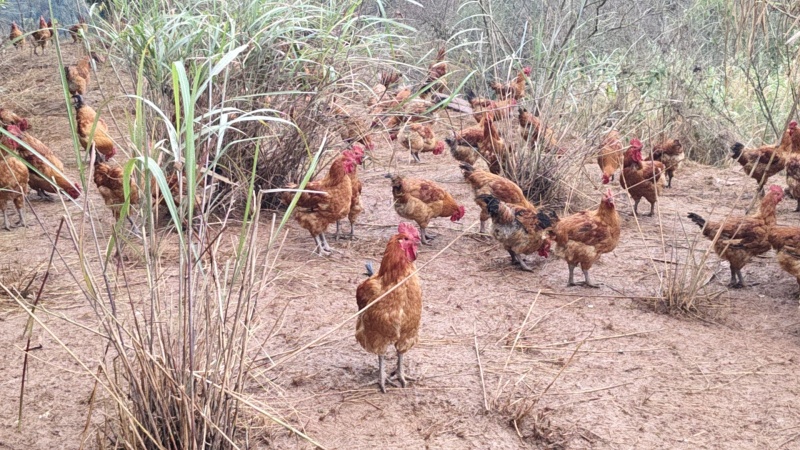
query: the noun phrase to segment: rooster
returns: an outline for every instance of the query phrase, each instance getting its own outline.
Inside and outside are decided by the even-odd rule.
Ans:
[[[552,233],[557,245],[556,254],[564,258],[568,264],[569,270],[568,286],[575,286],[573,275],[575,267],[580,265],[584,275],[586,287],[599,287],[591,282],[589,271],[594,263],[604,254],[613,251],[618,244],[621,230],[619,215],[615,207],[613,195],[609,189],[600,203],[598,210],[583,211],[559,220]]]
[[[40,54],[37,51],[37,47],[41,47],[42,50],[41,55],[43,55],[45,51],[46,46],[48,42],[52,37],[52,27],[49,27],[47,23],[42,16],[40,16],[39,23],[39,30],[32,32],[33,44],[33,48],[34,54]]]
[[[412,156],[416,162],[421,163],[419,152],[431,152],[435,155],[439,155],[443,153],[444,149],[444,143],[436,138],[435,134],[429,126],[418,123],[410,123],[400,130],[396,138],[404,148],[410,150]]]
[[[348,215],[352,197],[352,186],[348,174],[354,171],[358,158],[348,149],[333,161],[326,176],[321,179],[310,182],[306,185],[306,190],[313,191],[321,191],[321,193],[304,192],[299,195],[294,212],[295,218],[302,228],[308,230],[316,244],[315,250],[322,256],[329,256],[332,252],[325,236],[325,232],[330,224],[335,223]],[[281,201],[284,205],[289,205],[295,196],[295,192],[282,192]],[[291,189],[295,189],[297,185],[286,186]]]
[[[778,145],[768,145],[753,149],[745,149],[743,144],[736,142],[731,148],[731,152],[730,156],[744,168],[744,172],[758,183],[759,192],[763,192],[763,189],[770,177],[785,169],[785,155],[791,151],[792,139],[792,135],[797,129],[798,123],[795,121],[791,121],[787,129],[783,134],[781,141]]]
[[[76,120],[77,124],[79,138],[81,145],[85,150],[93,144],[98,152],[107,160],[112,158],[117,152],[116,148],[108,133],[108,128],[104,120],[96,117],[96,113],[94,109],[84,103],[81,95],[73,95],[72,97],[75,101]]]
[[[451,221],[455,222],[461,219],[465,212],[464,207],[458,204],[448,192],[434,182],[420,179],[404,178],[395,174],[391,179],[391,183],[395,210],[399,216],[416,222],[420,228],[421,244],[429,245],[434,236],[428,235],[427,228],[430,220],[439,217],[450,217]]]
[[[18,149],[18,143],[6,136],[0,137],[0,143],[5,149],[0,148],[0,205],[4,221],[4,229],[10,232],[11,228],[6,208],[8,201],[12,201],[17,211],[19,218],[18,226],[27,227],[23,210],[25,197],[28,192],[29,174],[27,166],[12,152]]]
[[[140,200],[138,186],[133,176],[129,180],[129,186],[127,195],[126,196],[124,183],[123,168],[118,166],[112,166],[106,163],[101,154],[95,153],[95,162],[94,167],[93,180],[107,207],[112,211],[115,221],[120,222],[122,210],[126,203],[129,205],[138,205]],[[135,233],[138,234],[138,229],[129,215],[125,216]]]
[[[512,98],[518,101],[525,95],[526,79],[531,73],[531,67],[524,67],[515,78],[514,80],[507,84],[503,84],[499,82],[495,81],[490,84],[490,88],[495,92],[498,99],[504,100]]]
[[[778,186],[773,185],[761,201],[760,208],[754,215],[741,217],[730,217],[721,222],[713,222],[707,221],[696,213],[689,213],[688,217],[701,228],[704,236],[712,240],[714,251],[723,259],[730,262],[731,279],[728,287],[741,288],[745,286],[741,270],[752,258],[767,252],[771,249],[769,238],[770,229],[776,224],[776,209],[778,204],[783,198],[783,190]]]
[[[607,184],[614,179],[615,172],[623,165],[623,146],[621,141],[621,137],[618,131],[611,129],[603,140],[600,152],[597,158],[597,162],[602,172],[602,183]]]
[[[511,258],[512,265],[519,265],[524,271],[533,271],[524,261],[523,256],[536,252],[545,258],[549,256],[550,242],[547,236],[547,231],[552,225],[551,217],[544,213],[533,208],[504,203],[491,195],[485,194],[478,196],[479,200],[487,205],[487,209],[493,223],[493,235],[497,241],[501,243],[508,252]]]
[[[26,131],[30,129],[29,122],[24,118],[18,115],[11,110],[7,109],[0,108],[0,126],[4,127],[10,125],[14,125],[18,127],[21,131]]]
[[[628,193],[634,201],[634,214],[638,216],[638,205],[641,199],[645,198],[651,205],[649,216],[653,216],[656,202],[661,193],[664,183],[664,166],[661,162],[655,161],[644,161],[641,153],[642,145],[640,141],[634,138],[630,143],[630,147],[626,152],[624,156],[623,170],[619,182],[620,186],[627,190]]]
[[[499,175],[495,175],[490,172],[476,168],[467,163],[462,163],[460,167],[466,180],[472,188],[475,196],[475,203],[481,208],[480,217],[480,234],[486,233],[486,222],[491,218],[487,203],[481,197],[489,195],[506,204],[511,205],[518,206],[529,209],[534,209],[534,207],[527,199],[517,184]]]
[[[21,157],[26,160],[29,166],[29,178],[28,182],[31,188],[35,190],[41,198],[52,202],[52,198],[47,194],[63,192],[73,199],[79,198],[81,194],[81,188],[77,183],[73,184],[65,177],[63,164],[53,151],[39,140],[28,133],[20,130],[17,126],[10,125],[5,128],[9,133],[16,137],[28,146],[18,146],[18,152]]]
[[[9,37],[9,41],[11,41],[16,49],[20,49],[24,48],[25,42],[24,33],[15,22],[12,22]]]
[[[83,57],[74,65],[64,67],[64,71],[68,86],[69,91],[71,95],[84,95],[87,93],[89,84],[91,79],[91,61],[94,60],[100,62],[95,53],[91,51],[91,54]]]
[[[88,27],[83,16],[79,16],[79,23],[74,25],[69,28],[69,32],[74,44],[81,42],[88,31]]]
[[[417,230],[409,223],[401,223],[398,227],[398,233],[389,240],[378,272],[374,274],[371,263],[366,264],[369,278],[361,283],[356,290],[357,305],[361,313],[357,318],[355,336],[358,343],[367,351],[378,355],[380,391],[386,393],[385,355],[390,345],[394,345],[397,352],[397,368],[395,374],[402,387],[406,387],[407,381],[403,373],[403,356],[417,343],[422,309],[422,295],[420,282],[414,262],[416,258],[420,236]]]
[[[654,147],[652,154],[651,160],[660,162],[664,164],[666,176],[667,176],[667,188],[671,188],[671,183],[675,172],[678,168],[685,157],[682,145],[678,139],[669,139]]]
[[[783,270],[795,277],[800,287],[800,227],[792,226],[775,226],[770,229],[768,237],[769,242],[771,246],[776,252],[776,259]]]

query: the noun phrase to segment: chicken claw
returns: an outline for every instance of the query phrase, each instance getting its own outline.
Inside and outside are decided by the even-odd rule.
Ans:
[[[320,256],[330,256],[331,252],[326,249],[322,239],[319,235],[314,237],[314,238],[316,245],[314,251],[314,253],[319,253]],[[324,233],[323,236],[324,238]]]

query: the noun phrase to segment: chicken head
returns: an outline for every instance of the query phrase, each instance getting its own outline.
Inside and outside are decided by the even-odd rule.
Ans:
[[[418,230],[412,225],[408,223],[403,222],[398,225],[398,233],[400,237],[400,246],[410,261],[415,261],[417,257],[417,252],[418,246],[421,241]]]
[[[463,217],[465,213],[465,209],[463,205],[459,205],[457,210],[450,218],[451,222],[455,222],[459,220]]]

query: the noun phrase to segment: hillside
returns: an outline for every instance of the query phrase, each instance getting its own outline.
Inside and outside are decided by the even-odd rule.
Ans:
[[[423,164],[415,164],[383,136],[378,139],[375,157],[362,171],[364,211],[356,230],[357,241],[329,241],[337,251],[329,259],[311,255],[312,240],[293,220],[278,238],[282,248],[275,258],[258,260],[271,275],[260,281],[263,294],[256,308],[258,323],[250,332],[253,366],[244,391],[247,397],[328,448],[791,448],[796,446],[800,385],[796,282],[778,268],[771,252],[745,268],[746,281],[755,285],[738,291],[727,290],[728,266],[712,254],[702,264],[712,305],[701,318],[658,314],[645,305],[660,294],[670,271],[683,266],[691,250],[700,258],[708,247],[695,225],[684,218],[689,211],[717,218],[745,209],[751,189],[740,200],[741,186],[750,186],[738,167],[721,169],[686,162],[660,201],[656,217],[634,219],[626,195],[619,194],[617,203],[624,222],[620,245],[593,268],[595,280],[605,283],[600,289],[566,288],[567,268],[563,261],[533,257],[534,274],[513,269],[499,244],[476,234],[478,209],[451,156],[423,154]],[[0,231],[1,287],[22,289],[36,276],[27,298],[32,301],[45,273],[59,221],[66,216],[80,232],[73,237],[63,232],[37,310],[41,322],[33,325],[21,426],[17,429],[17,409],[26,340],[21,338],[28,316],[7,294],[0,298],[0,380],[0,395],[7,405],[0,414],[0,448],[79,448],[82,442],[94,446],[94,432],[86,424],[102,424],[101,406],[113,404],[107,394],[92,381],[118,362],[106,345],[97,317],[109,312],[96,310],[84,300],[83,262],[75,252],[76,240],[93,239],[86,227],[96,225],[97,249],[85,264],[97,268],[111,233],[112,219],[91,181],[79,202],[48,203],[29,197],[29,228]],[[387,170],[428,178],[445,186],[468,210],[460,224],[438,219],[430,229],[440,237],[418,253],[425,302],[419,344],[407,355],[408,373],[418,379],[407,388],[381,394],[374,384],[378,364],[354,340],[355,287],[362,281],[364,260],[378,261],[399,220],[392,208]],[[78,175],[55,56],[32,57],[26,52],[7,52],[0,67],[7,76],[0,84],[1,104],[30,116],[34,134],[62,156],[69,174]],[[147,283],[140,243],[133,239],[126,248],[123,268],[108,266],[113,292],[134,300],[116,305],[124,323],[147,313]],[[251,448],[310,448],[308,444],[251,410],[242,416]],[[108,95],[114,132],[119,140],[129,125],[128,108],[112,68],[105,66],[87,99],[97,105]],[[594,207],[600,198],[597,166],[587,162],[584,176],[569,181],[572,210]],[[177,286],[175,238],[167,230],[158,253],[163,269],[157,283]],[[269,242],[273,213],[278,220],[283,212],[262,211],[255,245]],[[224,259],[235,251],[237,239],[235,227],[226,227],[219,241]],[[791,200],[779,207],[779,222],[800,225]],[[438,113],[437,131],[444,136],[453,127],[451,113]],[[78,59],[77,45],[64,48],[65,64]]]

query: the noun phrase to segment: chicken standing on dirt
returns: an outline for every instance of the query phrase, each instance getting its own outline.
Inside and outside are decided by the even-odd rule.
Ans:
[[[65,67],[64,71],[70,94],[75,95],[85,95],[88,91],[88,86],[91,80],[91,60],[94,59],[97,61],[94,51],[91,54],[83,57],[74,65]]]
[[[783,270],[795,277],[800,288],[800,227],[790,226],[775,226],[770,229],[768,239],[771,246],[776,252],[776,259]]]
[[[5,127],[9,125],[15,125],[22,131],[27,131],[30,127],[28,121],[24,118],[18,115],[12,111],[8,109],[0,108],[0,126]]]
[[[630,143],[630,147],[626,152],[624,156],[623,170],[619,182],[621,187],[627,190],[634,202],[634,215],[638,215],[638,205],[641,199],[644,198],[652,205],[648,216],[653,216],[656,202],[662,191],[664,183],[664,166],[661,162],[653,161],[644,161],[641,153],[642,145],[640,141],[634,138]]]
[[[783,134],[779,145],[768,145],[753,149],[745,149],[743,144],[737,142],[731,148],[731,152],[730,156],[740,164],[743,168],[745,173],[752,178],[758,183],[759,192],[763,192],[763,189],[770,177],[774,176],[785,168],[785,155],[791,151],[792,141],[791,143],[792,135],[798,127],[798,123],[793,120]]]
[[[9,41],[11,41],[16,49],[20,49],[24,48],[25,42],[24,34],[22,30],[17,26],[16,22],[12,22],[9,37]]]
[[[352,153],[355,164],[352,171],[348,174],[351,184],[351,201],[349,211],[347,216],[350,226],[349,238],[352,240],[355,239],[354,232],[354,225],[358,217],[363,211],[363,207],[361,203],[361,194],[363,185],[358,176],[358,166],[363,163],[364,153],[364,148],[358,145],[353,145],[352,149]],[[336,230],[335,239],[339,240],[341,219],[336,221]]]
[[[417,342],[422,309],[422,295],[419,277],[414,273],[416,269],[415,264],[420,237],[416,229],[408,223],[401,223],[398,227],[398,233],[389,240],[378,272],[374,274],[370,263],[367,264],[367,274],[371,277],[359,285],[356,292],[357,305],[360,311],[365,310],[357,317],[355,337],[359,344],[369,352],[378,355],[380,391],[386,393],[385,384],[386,380],[384,358],[390,344],[396,348],[398,361],[395,375],[403,388],[408,384],[403,373],[403,357]],[[386,292],[404,282],[390,293]]]
[[[122,210],[126,203],[129,205],[138,205],[140,200],[138,186],[133,176],[129,180],[129,188],[127,196],[125,192],[123,168],[118,166],[115,167],[108,164],[104,161],[102,155],[95,153],[95,162],[94,167],[93,180],[107,207],[111,210],[116,222],[120,221]],[[125,216],[135,233],[138,234],[138,228],[128,214]]]
[[[108,133],[108,127],[103,119],[97,118],[95,110],[84,103],[81,95],[73,95],[72,97],[75,101],[76,120],[79,138],[81,145],[85,150],[93,144],[98,152],[107,160],[111,159],[117,152],[116,148]]]
[[[39,140],[28,133],[21,131],[17,126],[11,125],[6,127],[8,132],[19,139],[34,151],[22,146],[17,146],[18,154],[30,164],[28,182],[30,187],[36,191],[41,198],[52,201],[48,193],[57,194],[62,191],[73,199],[79,198],[81,194],[80,186],[76,183],[71,183],[65,176],[64,167],[61,161],[52,150]]]
[[[309,182],[305,189],[311,191],[320,191],[324,193],[316,193],[304,192],[300,194],[294,210],[294,216],[301,227],[309,231],[316,244],[315,250],[322,256],[329,256],[332,251],[327,242],[325,232],[330,224],[335,223],[348,215],[352,197],[352,188],[349,174],[354,170],[358,160],[349,149],[334,160],[324,178]],[[288,207],[295,195],[295,192],[284,192],[281,196],[281,202]],[[292,184],[286,187],[294,190],[297,185]]]
[[[460,165],[465,179],[471,186],[475,197],[475,203],[481,208],[480,217],[480,228],[479,232],[482,234],[486,232],[486,222],[491,218],[487,204],[481,197],[489,194],[504,203],[530,209],[535,209],[534,205],[529,202],[518,185],[511,181],[503,177],[481,169],[476,168],[469,164],[465,163]]]
[[[598,165],[602,172],[602,183],[607,184],[614,179],[615,172],[621,168],[624,159],[623,150],[623,145],[621,141],[621,137],[619,132],[612,129],[606,136],[603,141],[597,160]]]
[[[776,223],[776,209],[784,194],[782,189],[778,186],[773,185],[761,201],[760,208],[754,215],[748,216],[730,217],[720,222],[713,222],[707,221],[697,214],[689,212],[688,217],[695,223],[702,228],[702,232],[705,237],[712,240],[714,251],[723,259],[727,260],[730,264],[731,278],[729,286],[733,288],[741,288],[745,286],[741,269],[755,257],[768,251],[772,248],[768,237],[771,229]]]
[[[17,142],[5,136],[0,139],[0,144],[6,148],[0,148],[0,206],[4,220],[3,225],[5,230],[10,231],[11,229],[6,209],[7,201],[12,201],[17,211],[19,218],[18,226],[27,227],[23,210],[25,197],[28,192],[28,187],[29,175],[27,166],[12,152],[18,149]]]
[[[421,163],[419,152],[431,152],[435,155],[439,155],[443,153],[444,149],[444,143],[438,139],[430,127],[426,125],[418,123],[410,123],[400,130],[397,136],[397,140],[402,146],[410,151],[412,156],[416,162]]]
[[[654,161],[658,161],[664,164],[666,176],[667,176],[667,188],[671,188],[671,183],[675,172],[678,168],[685,157],[683,147],[679,140],[675,139],[669,139],[654,147],[651,159]]]
[[[589,271],[594,263],[604,254],[613,251],[618,244],[621,230],[620,218],[616,210],[612,193],[609,189],[604,196],[597,210],[583,211],[559,220],[552,233],[557,245],[556,254],[564,258],[568,264],[569,270],[568,286],[574,286],[574,268],[580,264],[585,280],[584,284],[588,287],[599,287],[591,282]]]
[[[39,30],[32,32],[33,44],[33,48],[34,54],[39,54],[36,49],[40,46],[42,50],[41,55],[43,55],[45,51],[46,46],[48,42],[52,37],[52,28],[48,26],[47,21],[46,23],[43,17],[44,16],[40,16],[39,23]]]
[[[533,271],[522,258],[526,255],[536,252],[545,258],[549,256],[550,242],[547,236],[547,230],[551,228],[553,222],[550,216],[533,208],[514,205],[502,202],[492,195],[481,195],[477,198],[487,205],[488,212],[492,219],[493,225],[492,233],[496,240],[502,244],[511,257],[512,265],[519,265],[524,271]]]
[[[79,16],[79,23],[74,25],[69,28],[70,35],[73,40],[73,44],[83,41],[84,37],[88,31],[88,27],[83,16]]]
[[[435,237],[427,234],[426,230],[431,219],[439,217],[450,217],[451,221],[456,222],[462,218],[465,211],[464,207],[458,204],[451,195],[440,186],[431,181],[421,179],[405,178],[395,174],[391,178],[391,182],[395,211],[402,217],[414,221],[419,225],[422,244],[430,245],[429,241]]]
[[[490,88],[495,92],[498,99],[504,100],[512,98],[519,101],[525,95],[526,79],[531,73],[531,67],[524,67],[511,83],[505,84],[495,81],[490,84]]]

